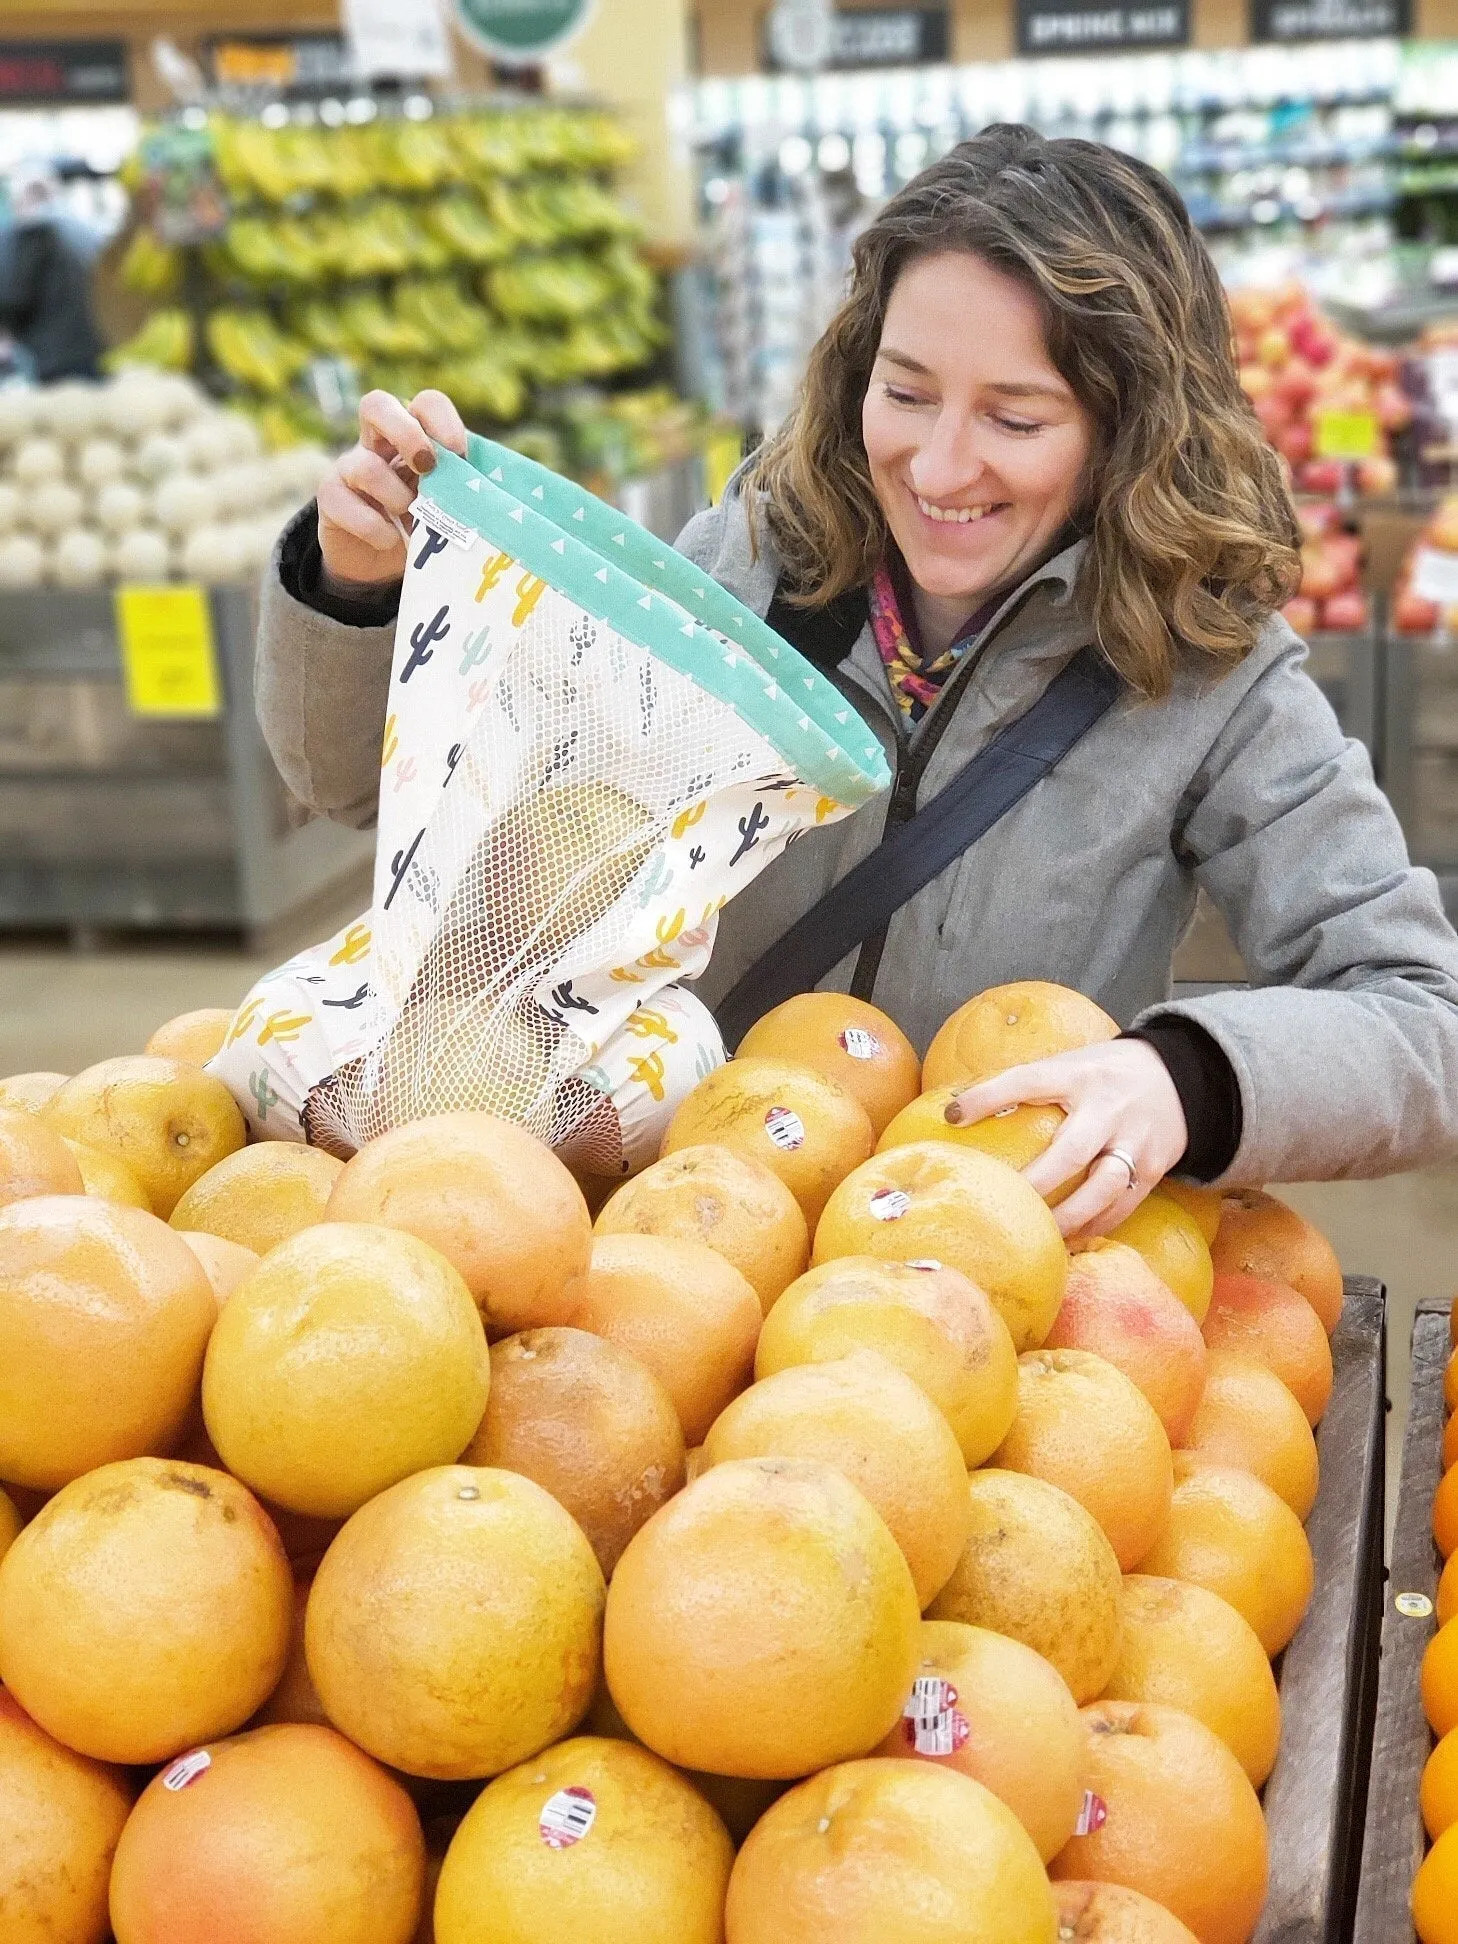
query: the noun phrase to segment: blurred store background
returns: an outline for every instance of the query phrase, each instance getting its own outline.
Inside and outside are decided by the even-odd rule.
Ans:
[[[6,0],[0,12],[0,1070],[73,1067],[134,1046],[169,1012],[234,1000],[255,971],[366,901],[370,839],[306,820],[279,785],[252,721],[252,591],[275,534],[343,444],[362,388],[443,386],[477,427],[578,478],[669,538],[787,409],[807,350],[834,306],[857,227],[902,181],[987,121],[1013,119],[1126,147],[1170,174],[1206,235],[1231,292],[1247,393],[1291,470],[1307,534],[1305,579],[1291,619],[1311,641],[1313,668],[1458,912],[1458,0],[956,0],[907,6],[797,0],[227,0],[137,0],[106,10],[65,0]],[[1355,1267],[1389,1274],[1404,1299],[1447,1293],[1458,1177],[1441,1171],[1364,1190],[1298,1190]],[[1239,961],[1214,916],[1205,915],[1178,968],[1190,980],[1239,977]]]

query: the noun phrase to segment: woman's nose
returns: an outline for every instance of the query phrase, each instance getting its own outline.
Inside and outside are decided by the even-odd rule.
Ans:
[[[987,470],[975,423],[943,413],[938,417],[926,441],[913,457],[909,469],[911,481],[916,491],[930,499],[951,499],[977,483]]]

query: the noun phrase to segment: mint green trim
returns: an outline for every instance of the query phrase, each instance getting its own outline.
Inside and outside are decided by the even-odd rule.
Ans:
[[[889,787],[889,773],[879,740],[846,701],[809,663],[723,588],[666,544],[588,492],[520,455],[472,434],[469,463],[437,445],[437,466],[422,484],[422,495],[489,539],[588,611],[734,708],[805,782],[850,808]]]

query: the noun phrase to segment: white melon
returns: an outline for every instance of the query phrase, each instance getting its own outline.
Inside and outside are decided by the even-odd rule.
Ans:
[[[94,503],[95,515],[101,527],[111,534],[119,535],[141,524],[146,511],[146,500],[142,491],[127,480],[117,479],[103,486],[97,494]]]
[[[0,540],[0,589],[19,591],[36,588],[41,584],[46,564],[45,552],[39,541],[27,534],[15,533]]]
[[[121,478],[127,467],[126,455],[121,445],[112,438],[97,438],[87,439],[81,446],[77,455],[75,471],[82,483],[94,489],[99,489]]]
[[[43,481],[62,478],[65,468],[65,454],[63,446],[56,439],[43,436],[28,437],[17,447],[12,469],[17,480],[24,484],[38,484]]]
[[[99,533],[84,527],[72,527],[55,542],[51,552],[51,572],[56,583],[63,588],[78,589],[96,587],[106,577],[109,565],[107,545]]]
[[[213,481],[192,472],[182,472],[163,479],[154,496],[155,516],[160,525],[174,534],[184,534],[214,521],[217,513],[217,497]]]
[[[49,537],[61,535],[81,522],[85,509],[84,497],[78,489],[63,479],[46,480],[29,492],[22,514],[23,523],[38,533]]]
[[[135,527],[118,538],[113,549],[112,562],[116,575],[123,580],[138,582],[160,582],[169,578],[172,566],[172,557],[167,537],[153,527]]]

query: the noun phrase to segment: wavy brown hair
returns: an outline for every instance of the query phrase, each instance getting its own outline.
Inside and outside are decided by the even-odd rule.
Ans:
[[[1093,419],[1097,435],[1077,523],[1091,540],[1079,590],[1101,649],[1130,685],[1150,698],[1167,694],[1180,649],[1198,650],[1228,668],[1250,652],[1262,623],[1299,583],[1299,530],[1283,474],[1238,383],[1229,310],[1213,263],[1172,186],[1150,166],[1102,145],[1075,139],[1045,139],[1026,126],[1003,124],[957,146],[893,197],[856,241],[849,294],[811,355],[796,408],[749,472],[748,504],[761,510],[784,563],[788,598],[814,608],[870,580],[889,538],[862,441],[861,414],[892,288],[909,262],[949,250],[968,250],[1032,290],[1041,305],[1050,359]]]

